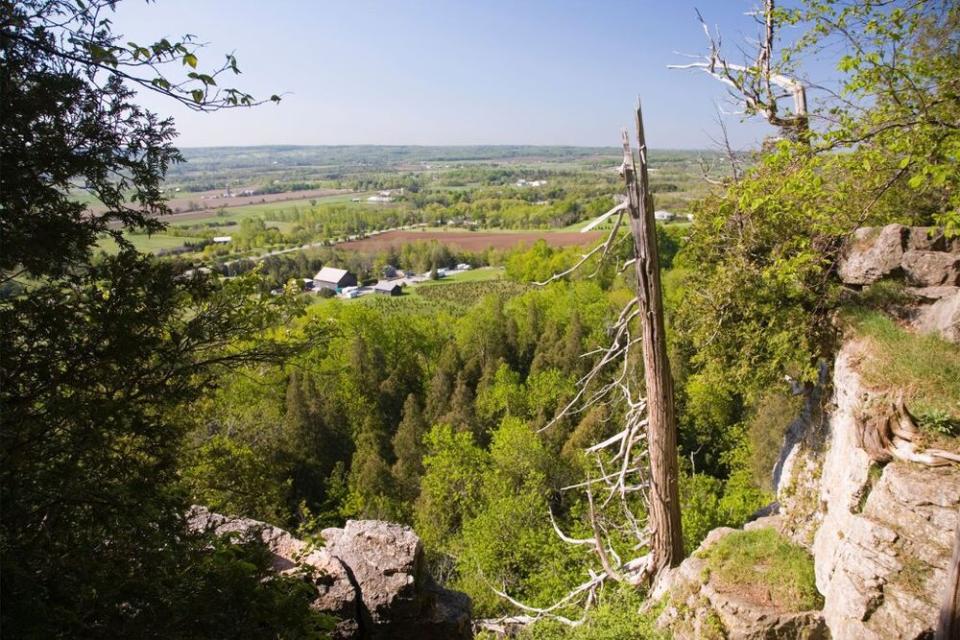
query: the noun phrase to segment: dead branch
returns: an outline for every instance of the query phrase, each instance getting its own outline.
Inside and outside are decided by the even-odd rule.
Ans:
[[[719,33],[712,35],[699,10],[697,16],[708,42],[709,52],[701,61],[684,64],[667,65],[671,69],[693,69],[702,71],[730,88],[735,98],[744,103],[747,113],[759,113],[772,125],[780,129],[790,139],[807,141],[809,133],[809,116],[807,108],[806,88],[802,82],[777,71],[772,64],[776,33],[775,0],[764,0],[762,8],[756,14],[761,17],[762,32],[758,41],[756,55],[752,64],[739,64],[730,62],[721,53],[721,39]],[[785,115],[780,112],[779,100],[786,96],[793,96],[793,112]]]

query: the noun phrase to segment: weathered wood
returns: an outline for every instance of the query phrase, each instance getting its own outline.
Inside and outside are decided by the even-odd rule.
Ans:
[[[960,513],[958,518],[952,555],[935,637],[935,640],[960,640]]]
[[[636,118],[638,139],[639,173],[634,159],[627,130],[623,131],[624,175],[627,190],[629,221],[635,247],[635,268],[642,332],[642,339],[648,422],[648,444],[650,463],[649,519],[651,536],[652,569],[655,575],[665,568],[676,566],[682,560],[683,552],[678,485],[679,470],[673,384],[667,354],[653,199],[649,189],[647,170],[647,152],[641,109],[638,103]]]
[[[757,56],[752,65],[731,63],[721,55],[719,33],[715,38],[698,10],[697,15],[709,44],[710,51],[705,60],[686,64],[668,65],[669,69],[699,69],[730,87],[734,95],[740,97],[749,110],[763,115],[771,125],[779,128],[788,138],[810,145],[809,117],[805,87],[802,81],[777,72],[771,66],[777,26],[775,0],[763,0],[762,12],[764,29],[763,36],[757,43]],[[793,97],[794,109],[792,114],[780,115],[777,102],[781,96],[778,89]]]

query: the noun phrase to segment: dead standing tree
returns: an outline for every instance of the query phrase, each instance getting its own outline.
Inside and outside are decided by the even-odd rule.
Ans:
[[[626,184],[629,221],[634,244],[637,295],[642,331],[642,347],[648,418],[647,439],[650,472],[648,497],[651,558],[651,568],[655,576],[664,568],[676,566],[683,558],[678,482],[679,472],[673,383],[667,355],[664,318],[653,200],[649,187],[647,167],[647,150],[641,108],[638,103],[635,120],[638,134],[639,175],[633,157],[627,132],[623,131],[623,176]]]
[[[773,55],[777,24],[777,14],[774,0],[764,0],[762,7],[753,13],[760,27],[760,32],[756,45],[756,55],[751,63],[739,64],[728,61],[721,53],[721,38],[718,32],[714,36],[698,10],[697,15],[709,44],[709,51],[704,60],[681,65],[667,65],[672,69],[699,69],[728,86],[734,98],[745,105],[747,114],[760,114],[772,125],[780,129],[784,136],[792,140],[808,142],[810,133],[806,89],[803,83],[777,69],[773,62]],[[779,103],[781,99],[793,97],[793,113],[782,113]]]
[[[579,603],[588,609],[595,600],[597,588],[609,580],[639,585],[655,580],[664,569],[678,565],[683,555],[678,483],[679,468],[673,386],[667,354],[653,201],[647,178],[647,152],[641,109],[638,103],[637,118],[639,170],[625,129],[623,133],[623,163],[620,170],[626,186],[626,198],[584,229],[592,228],[612,216],[616,216],[606,240],[581,257],[573,267],[537,284],[544,285],[574,272],[596,255],[602,262],[616,243],[631,238],[635,257],[618,266],[621,272],[633,265],[636,276],[636,295],[624,307],[608,332],[611,344],[583,355],[597,357],[594,367],[579,380],[575,396],[542,430],[547,429],[565,416],[579,413],[602,402],[620,399],[626,406],[623,430],[585,450],[588,455],[595,456],[600,475],[563,489],[586,491],[592,537],[576,539],[564,533],[550,514],[555,533],[566,543],[592,547],[600,563],[601,571],[589,570],[589,578],[550,607],[531,607],[496,589],[496,593],[530,615],[506,619],[509,623],[528,623],[544,616],[574,626],[583,622],[565,617],[560,612]],[[635,549],[647,549],[646,555],[623,562],[608,539],[608,525],[601,520],[594,497],[595,490],[604,489],[600,507],[617,500],[626,525],[616,527],[629,531],[636,539]],[[631,389],[630,351],[640,343],[644,367],[645,397]],[[627,497],[639,492],[645,497],[646,522],[633,513]],[[631,233],[619,235],[626,217]],[[601,384],[601,376],[612,371],[611,380]],[[639,323],[641,336],[635,337],[631,331]],[[487,621],[494,629],[500,621]]]

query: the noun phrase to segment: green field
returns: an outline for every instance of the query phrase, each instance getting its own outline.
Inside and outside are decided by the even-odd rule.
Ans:
[[[418,288],[423,287],[440,286],[448,284],[468,282],[484,282],[502,279],[504,274],[503,268],[497,267],[482,267],[448,276],[438,280],[429,280],[412,286]]]
[[[222,210],[223,214],[219,215],[216,211],[212,211],[202,217],[193,218],[172,223],[174,226],[187,227],[199,224],[238,222],[249,217],[263,217],[268,221],[270,214],[280,211],[290,210],[299,207],[309,208],[317,204],[351,203],[352,199],[358,197],[365,199],[370,193],[352,193],[327,196],[249,205],[227,208]],[[365,206],[365,202],[355,203],[357,207]]]
[[[174,249],[182,246],[187,242],[200,240],[200,238],[194,237],[190,237],[172,236],[159,233],[151,236],[144,234],[127,234],[126,237],[138,251],[146,253],[153,253],[163,249]],[[116,242],[112,238],[108,237],[101,240],[98,247],[109,254],[115,253],[118,249]]]

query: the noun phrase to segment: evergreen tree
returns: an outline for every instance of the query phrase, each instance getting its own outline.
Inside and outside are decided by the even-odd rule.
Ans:
[[[308,508],[315,509],[325,501],[325,481],[337,459],[335,453],[337,438],[327,430],[317,409],[316,390],[311,378],[294,369],[289,377],[285,401],[284,426],[284,444],[278,461],[291,480],[290,509],[295,511],[303,502]]]
[[[461,367],[461,363],[455,342],[450,341],[444,347],[437,363],[437,367],[428,386],[426,404],[425,415],[429,422],[437,422],[440,417],[448,412],[457,374]]]
[[[392,470],[399,496],[404,502],[412,503],[419,493],[419,483],[424,471],[422,459],[424,454],[425,446],[422,440],[427,431],[427,424],[424,419],[419,404],[415,395],[411,393],[406,400],[403,411],[403,419],[398,428],[392,442],[395,460]]]
[[[397,509],[392,500],[394,489],[391,470],[385,455],[388,439],[382,424],[375,417],[367,417],[356,437],[356,449],[351,464],[349,485],[350,495],[347,506],[348,514],[366,518],[389,520],[395,516]]]
[[[579,312],[574,309],[571,319],[567,327],[564,339],[564,348],[562,362],[562,369],[564,373],[573,374],[578,378],[587,372],[587,368],[590,362],[585,358],[581,358],[583,351],[583,329]]]
[[[467,381],[466,375],[462,372],[457,375],[456,383],[450,404],[450,409],[442,421],[452,425],[456,431],[467,431],[476,434],[476,424],[473,406],[474,393]]]

